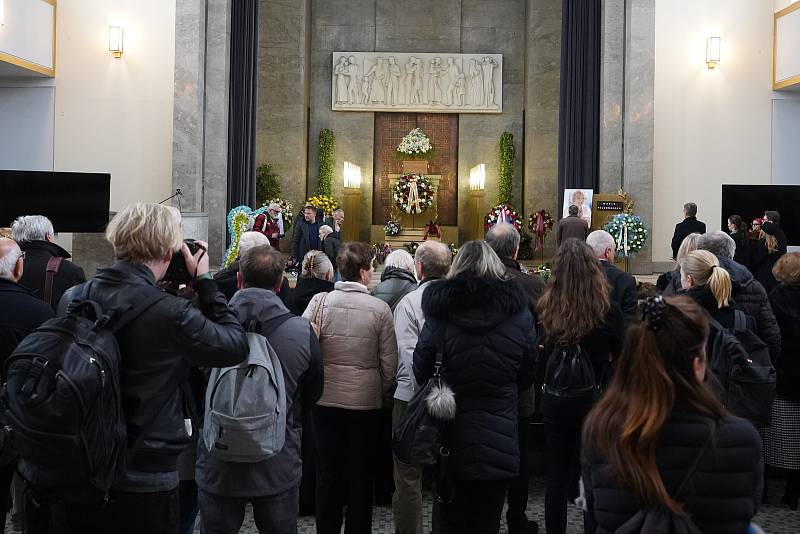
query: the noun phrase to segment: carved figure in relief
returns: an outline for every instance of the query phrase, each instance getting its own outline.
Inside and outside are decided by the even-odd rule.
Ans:
[[[404,66],[404,72],[402,75],[403,92],[400,99],[401,103],[402,104],[406,105],[411,103],[413,82],[413,74],[415,57],[410,56]]]
[[[435,57],[431,62],[428,73],[429,74],[428,85],[428,103],[431,105],[437,105],[442,103],[443,97],[443,92],[441,83],[441,79],[444,73],[440,57]]]
[[[409,84],[409,92],[407,95],[407,103],[410,105],[423,103],[424,96],[423,91],[423,83],[422,79],[423,67],[421,60],[412,56],[406,64],[407,76],[407,84]]]
[[[334,71],[336,82],[336,104],[347,104],[349,100],[348,95],[348,83],[349,75],[348,68],[349,66],[347,57],[341,56],[336,66]]]
[[[494,79],[493,81],[494,70],[497,65],[493,58],[487,56],[482,59],[481,67],[483,74],[484,100],[484,106],[487,107],[496,106],[494,89],[495,89]]]
[[[365,106],[369,104],[370,95],[371,89],[370,90],[371,84],[369,76],[364,76],[361,85],[361,94],[360,103]]]
[[[446,103],[448,106],[456,104],[458,95],[456,86],[459,76],[462,75],[460,67],[455,63],[453,57],[447,57],[447,64],[443,71],[447,73],[449,80],[446,97]]]
[[[371,83],[370,102],[376,104],[385,102],[385,85],[384,85],[387,74],[386,66],[382,57],[377,57],[375,65],[373,65],[365,75],[371,79]]]
[[[467,104],[471,106],[483,106],[483,87],[482,70],[475,58],[470,59],[467,71]]]
[[[347,91],[348,97],[347,101],[351,104],[358,104],[361,100],[361,79],[360,70],[354,56],[350,56],[348,59],[348,67],[347,72],[349,76],[348,89]]]
[[[398,103],[401,70],[396,61],[396,58],[392,56],[388,60],[389,63],[387,68],[386,91],[386,104],[394,106]]]
[[[456,105],[460,106],[464,106],[466,103],[465,95],[466,91],[466,82],[464,74],[459,74],[457,79],[455,83],[455,91],[456,97],[455,101]]]

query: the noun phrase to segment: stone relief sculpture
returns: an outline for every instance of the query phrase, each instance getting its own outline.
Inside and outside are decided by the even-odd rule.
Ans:
[[[345,111],[420,111],[476,113],[502,113],[502,54],[464,54],[344,52],[334,52],[332,60],[331,109]]]

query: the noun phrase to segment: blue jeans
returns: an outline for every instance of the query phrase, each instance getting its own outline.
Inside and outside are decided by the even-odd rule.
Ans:
[[[198,497],[202,521],[202,534],[234,534],[238,533],[243,522],[247,502],[252,503],[255,524],[261,534],[296,534],[297,530],[298,496],[298,486],[287,491],[276,495],[258,497],[224,497],[205,492],[201,488],[198,492]]]

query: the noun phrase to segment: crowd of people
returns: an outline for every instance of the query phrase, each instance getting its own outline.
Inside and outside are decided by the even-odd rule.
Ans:
[[[341,241],[342,211],[323,221],[311,205],[295,221],[289,261],[301,270],[293,288],[286,277],[287,261],[277,248],[282,231],[272,222],[280,206],[240,239],[237,261],[212,277],[205,242],[184,243],[177,210],[138,202],[119,211],[106,231],[117,261],[88,280],[57,242],[52,224],[43,216],[23,216],[14,221],[11,238],[0,239],[0,369],[4,383],[0,457],[3,517],[13,508],[29,533],[190,533],[199,515],[204,534],[238,533],[250,504],[258,532],[295,534],[298,514],[314,514],[319,534],[372,533],[373,504],[391,504],[397,534],[423,534],[423,489],[432,478],[434,533],[497,533],[504,520],[510,534],[536,533],[540,526],[527,516],[531,421],[541,413],[546,447],[545,531],[564,534],[571,501],[583,507],[585,532],[747,532],[766,492],[767,465],[788,473],[783,502],[795,510],[800,499],[800,345],[800,253],[788,253],[778,212],[767,211],[756,236],[738,215],[729,217],[729,232],[707,231],[690,202],[671,242],[676,268],[659,278],[657,294],[639,295],[635,278],[615,266],[615,239],[604,230],[590,231],[575,208],[560,233],[549,280],[527,273],[517,260],[521,235],[511,224],[496,224],[482,240],[466,242],[455,255],[440,241],[424,241],[412,255],[401,249],[389,254],[374,288],[375,250],[368,243]],[[435,454],[434,466],[401,461],[399,431],[413,421],[419,405],[432,417],[436,439],[413,444]],[[106,428],[81,426],[78,439],[31,426],[44,398],[68,425],[72,414],[119,422]],[[91,455],[47,459],[47,451],[83,450],[110,436],[121,441],[116,470],[102,468]],[[86,405],[73,382],[96,367],[100,391],[108,385],[120,401],[116,420],[110,406]],[[108,327],[119,351],[117,369],[77,355],[100,349],[84,342],[64,344],[63,339],[100,339]],[[432,380],[437,394],[420,398]],[[764,379],[736,381],[739,372]],[[84,489],[103,490],[87,499]],[[99,480],[112,470],[107,488]]]

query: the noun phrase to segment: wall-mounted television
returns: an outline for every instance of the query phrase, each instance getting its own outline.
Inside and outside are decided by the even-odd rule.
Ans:
[[[45,215],[52,221],[56,232],[103,232],[108,222],[111,174],[104,173],[57,172],[10,170],[0,170],[0,227],[8,227],[19,215]]]
[[[800,245],[800,185],[722,185],[722,218],[720,226],[722,230],[727,231],[727,218],[732,215],[737,214],[749,223],[755,218],[762,218],[765,210],[774,210],[779,212],[781,216],[780,224],[786,235],[789,245]]]

